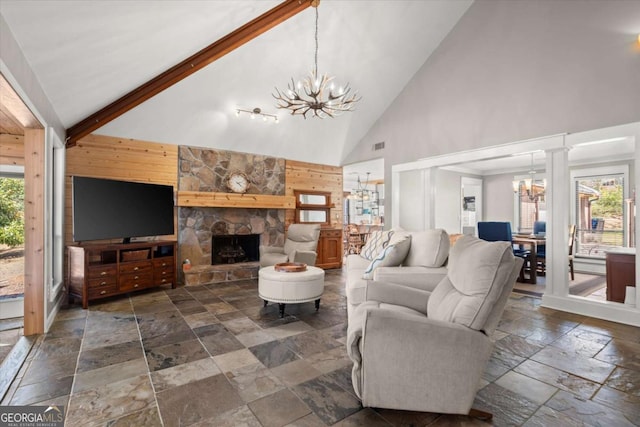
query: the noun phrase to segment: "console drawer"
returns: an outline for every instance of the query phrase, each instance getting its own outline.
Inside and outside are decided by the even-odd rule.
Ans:
[[[321,232],[321,236],[329,238],[329,237],[333,238],[338,237],[342,237],[342,230],[322,230]]]
[[[159,285],[163,284],[172,283],[174,280],[174,273],[173,269],[166,269],[168,270],[164,270],[158,271],[157,269],[154,273],[154,281],[153,279],[154,284]]]
[[[137,273],[142,273],[146,272],[151,271],[152,267],[151,261],[137,261],[133,262],[120,263],[120,274]]]
[[[153,260],[154,268],[156,269],[160,268],[162,269],[167,268],[171,268],[173,271],[174,265],[174,258],[172,257],[164,257],[162,258],[157,258]]]
[[[88,276],[90,279],[95,278],[100,278],[104,277],[115,276],[117,272],[117,264],[103,264],[105,265],[92,266],[88,268]]]
[[[92,288],[88,289],[88,299],[100,298],[118,294],[118,290],[117,285],[114,284],[106,286],[97,288]]]
[[[150,271],[146,273],[125,275],[120,277],[120,281],[118,287],[120,291],[129,291],[133,290],[140,289],[151,286],[152,282],[152,275]]]
[[[114,275],[110,276],[106,276],[101,278],[93,279],[89,279],[88,282],[88,288],[91,289],[105,288],[111,286],[115,286],[116,284],[116,277],[117,276]]]

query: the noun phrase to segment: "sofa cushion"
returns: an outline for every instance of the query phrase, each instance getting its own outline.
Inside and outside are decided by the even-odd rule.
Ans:
[[[438,267],[443,266],[446,261],[449,254],[449,248],[450,246],[448,234],[443,229],[433,229],[416,232],[412,232],[411,245],[411,249],[404,262],[404,265],[411,266]]]
[[[362,248],[360,252],[360,256],[370,261],[374,259],[388,244],[394,233],[393,229],[386,231],[375,231],[370,234],[365,244]]]
[[[400,266],[398,267],[380,267],[375,269],[373,279],[377,281],[396,283],[422,290],[431,292],[447,274],[447,266],[432,268],[413,266]]]
[[[399,266],[406,257],[411,245],[410,235],[407,234],[404,239],[387,245],[370,263],[364,271],[363,278],[368,279],[372,279],[374,270],[379,267],[390,266]]]
[[[510,242],[488,242],[469,236],[463,236],[454,245],[449,256],[448,275],[438,285],[430,296],[427,307],[428,317],[437,320],[458,323],[476,330],[482,330],[495,304],[502,292],[503,286],[511,275],[514,268],[514,257]]]

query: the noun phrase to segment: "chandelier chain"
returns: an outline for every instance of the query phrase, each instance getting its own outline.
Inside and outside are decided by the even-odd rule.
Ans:
[[[314,70],[314,74],[317,78],[318,74],[318,21],[319,19],[318,8],[316,5],[315,10],[315,51],[314,62],[315,66]]]

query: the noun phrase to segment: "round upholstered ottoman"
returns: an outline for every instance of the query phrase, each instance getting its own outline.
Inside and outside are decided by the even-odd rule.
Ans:
[[[264,300],[265,307],[269,301],[278,303],[281,317],[284,317],[284,312],[285,304],[309,302],[315,301],[316,310],[319,309],[320,298],[324,289],[324,270],[309,265],[305,271],[291,272],[278,271],[272,266],[264,267],[259,270],[259,297]]]

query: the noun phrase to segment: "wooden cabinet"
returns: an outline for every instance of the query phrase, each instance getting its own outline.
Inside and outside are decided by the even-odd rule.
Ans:
[[[177,253],[175,241],[160,241],[156,242],[141,242],[125,244],[93,244],[67,247],[68,266],[67,271],[67,282],[70,297],[78,297],[82,299],[82,306],[86,309],[90,301],[147,288],[171,283],[174,289],[176,285],[177,275],[176,257]]]
[[[342,229],[321,229],[317,250],[318,255],[316,262],[316,266],[324,269],[341,268],[342,266]]]
[[[617,251],[610,251],[606,253],[606,277],[607,283],[606,296],[608,301],[612,301],[624,303],[626,288],[628,286],[635,286],[635,249],[622,248]]]

